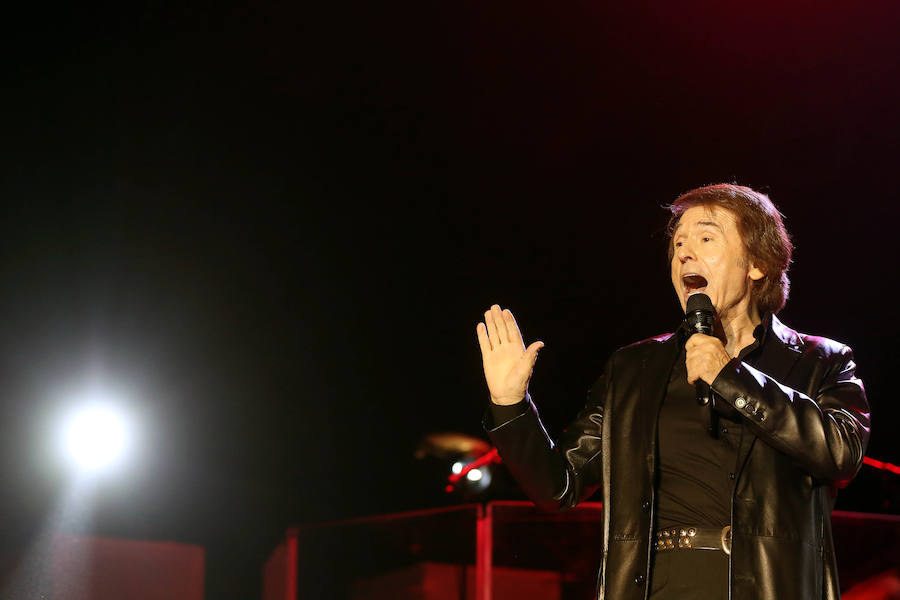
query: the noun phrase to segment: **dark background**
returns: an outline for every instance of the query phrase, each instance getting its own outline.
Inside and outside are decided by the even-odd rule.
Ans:
[[[4,489],[0,502],[7,547],[25,544],[44,526],[68,484],[48,448],[48,425],[69,389],[95,379],[118,389],[143,424],[140,451],[127,472],[96,490],[90,533],[200,543],[208,549],[208,598],[258,597],[260,566],[286,526],[432,505],[437,491],[416,474],[412,450],[427,431],[458,431],[478,436],[486,398],[473,326],[494,301],[514,309],[527,340],[545,340],[531,389],[553,431],[575,412],[612,349],[673,328],[680,317],[665,263],[664,205],[691,187],[727,180],[768,192],[785,214],[796,245],[792,296],[781,317],[794,328],[835,338],[853,346],[875,415],[869,455],[900,464],[893,423],[900,416],[887,387],[897,360],[896,274],[900,79],[900,12],[894,3],[646,3],[576,2],[547,5],[503,2],[312,4],[130,3],[126,9],[40,9],[5,19],[0,242],[0,409]],[[844,509],[889,511],[881,475],[866,469],[839,502]]]

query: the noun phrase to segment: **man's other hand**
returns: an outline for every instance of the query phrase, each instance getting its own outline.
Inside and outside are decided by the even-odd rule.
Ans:
[[[484,315],[485,321],[477,323],[476,332],[482,355],[484,371],[492,402],[501,405],[509,405],[517,403],[525,397],[538,351],[545,345],[539,341],[532,343],[526,350],[519,328],[511,311],[507,309],[503,310],[495,303]]]
[[[687,341],[685,345],[687,378],[689,383],[694,384],[699,378],[711,385],[721,370],[731,359],[724,346],[718,338],[698,333],[694,333]]]

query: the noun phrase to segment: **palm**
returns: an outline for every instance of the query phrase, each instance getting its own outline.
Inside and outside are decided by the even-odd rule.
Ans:
[[[519,401],[525,396],[538,350],[543,346],[543,342],[535,342],[526,349],[514,317],[509,310],[501,310],[499,306],[495,305],[485,313],[485,321],[478,324],[476,330],[481,350],[486,381],[493,401],[498,404],[511,404]]]

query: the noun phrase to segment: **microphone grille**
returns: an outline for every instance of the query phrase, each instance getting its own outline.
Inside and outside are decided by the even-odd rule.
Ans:
[[[686,305],[686,312],[695,312],[699,311],[708,312],[715,312],[715,309],[710,299],[706,294],[700,293],[696,293],[689,296]]]

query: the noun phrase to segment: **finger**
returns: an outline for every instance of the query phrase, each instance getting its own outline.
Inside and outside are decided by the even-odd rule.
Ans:
[[[530,361],[532,367],[535,363],[539,352],[544,346],[544,343],[541,341],[536,341],[529,346],[526,350],[526,355]]]
[[[492,350],[492,346],[488,336],[486,327],[484,323],[479,322],[476,327],[476,334],[482,354],[485,355]]]
[[[702,344],[704,340],[702,338],[707,337],[702,334],[696,333],[691,335],[685,343],[685,349],[690,350]]]
[[[697,380],[697,376],[696,375],[690,367],[686,368],[687,374],[687,380],[689,384],[693,385],[696,380]]]
[[[497,348],[500,343],[500,338],[492,309],[485,312],[485,323],[488,335],[491,341],[492,348]]]
[[[511,344],[525,346],[518,326],[514,316],[510,310],[508,308],[502,312],[505,320],[507,332],[507,339]]]
[[[697,377],[694,374],[695,357],[690,354],[685,357],[685,365],[686,377],[689,384],[693,384]]]
[[[493,318],[498,334],[498,339],[494,342],[501,344],[507,343],[507,331],[506,322],[504,318],[503,313],[499,305],[495,304],[491,308]]]
[[[699,333],[695,333],[689,338],[685,344],[686,348],[691,348],[706,344],[718,342],[721,343],[719,339],[715,337]]]

